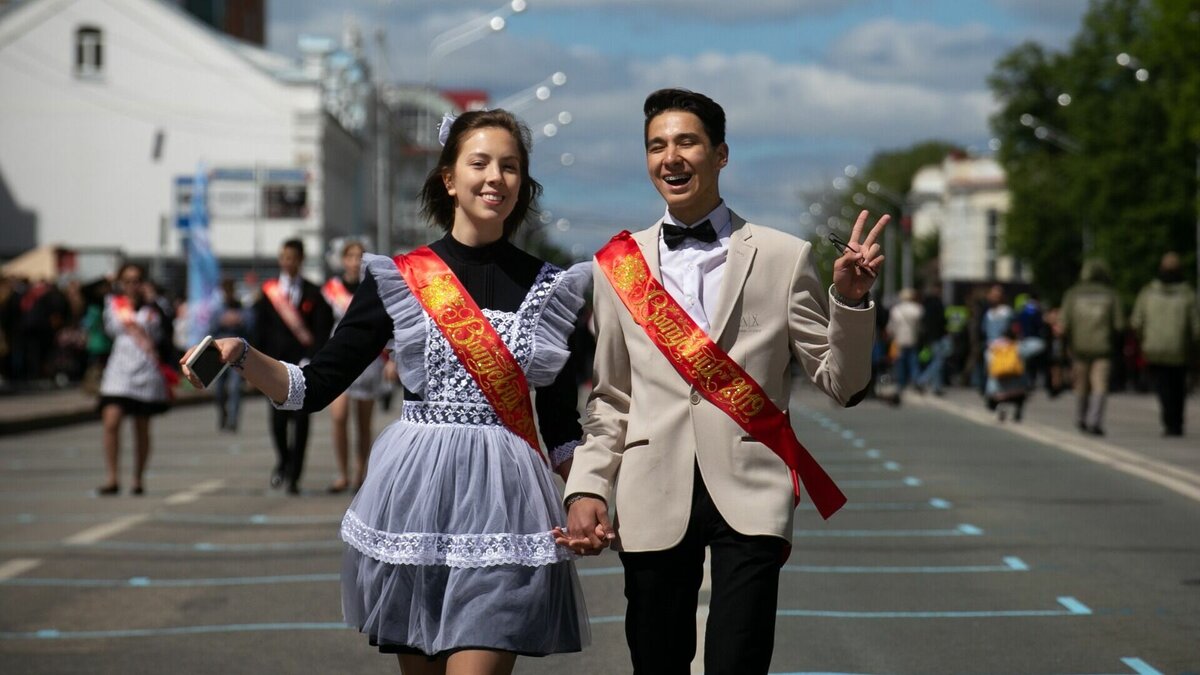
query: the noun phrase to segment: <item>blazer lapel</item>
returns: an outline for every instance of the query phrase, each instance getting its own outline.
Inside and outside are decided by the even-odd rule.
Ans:
[[[654,225],[644,230],[634,233],[633,238],[638,244],[653,277],[661,283],[662,277],[660,270],[659,234],[662,222],[661,220]]]
[[[752,243],[752,227],[744,220],[731,211],[733,230],[730,240],[729,249],[719,302],[713,317],[710,317],[710,335],[715,342],[720,342],[720,338],[742,291],[757,249]]]

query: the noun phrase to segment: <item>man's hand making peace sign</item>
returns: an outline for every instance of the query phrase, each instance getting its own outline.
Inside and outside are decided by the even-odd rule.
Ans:
[[[833,282],[837,294],[850,303],[855,303],[861,300],[871,288],[882,267],[885,257],[880,254],[880,245],[876,243],[890,219],[890,215],[883,215],[860,243],[862,232],[869,215],[869,211],[863,210],[859,215],[852,229],[848,244],[842,248],[840,257],[834,261]]]

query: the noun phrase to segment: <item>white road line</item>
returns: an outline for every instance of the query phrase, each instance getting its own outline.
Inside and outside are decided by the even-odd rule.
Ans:
[[[64,545],[89,545],[117,534],[151,519],[152,514],[148,513],[123,516],[84,530],[63,540]],[[222,479],[215,479],[200,483],[186,490],[170,495],[164,499],[164,503],[171,505],[183,504],[195,501],[203,495],[214,491],[222,487],[226,482]]]
[[[8,579],[16,577],[40,565],[41,559],[25,559],[19,558],[10,560],[0,565],[0,580]]]
[[[1002,429],[1060,449],[1113,469],[1148,480],[1195,501],[1200,501],[1200,474],[1147,457],[1099,440],[1080,441],[1072,435],[1038,423],[1006,424]],[[914,402],[939,409],[987,426],[996,427],[994,416],[982,410],[965,409],[959,406],[927,397],[918,399],[914,397]]]
[[[63,540],[63,544],[74,545],[89,545],[123,531],[148,520],[150,514],[135,514],[121,517],[111,521],[97,525],[82,531]]]
[[[194,502],[202,496],[220,489],[225,485],[225,480],[221,479],[214,479],[197,484],[187,490],[168,496],[163,502],[169,505],[176,505]]]

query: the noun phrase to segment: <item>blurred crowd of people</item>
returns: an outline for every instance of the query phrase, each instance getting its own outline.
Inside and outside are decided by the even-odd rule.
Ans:
[[[106,361],[112,349],[113,337],[104,329],[103,314],[105,297],[112,292],[116,273],[111,276],[85,282],[75,279],[60,281],[0,276],[0,385],[18,391],[33,388],[62,387],[81,383],[91,391],[96,391]],[[169,357],[173,336],[172,325],[178,313],[179,301],[167,294],[161,286],[149,281],[143,285],[143,300],[160,308],[167,320],[161,347]]]
[[[1188,392],[1197,385],[1196,366],[1200,364],[1200,321],[1195,291],[1184,281],[1180,256],[1170,251],[1163,256],[1159,269],[1141,291],[1128,311],[1111,285],[1109,265],[1097,258],[1085,261],[1078,282],[1069,289],[1058,306],[1045,306],[1035,291],[1011,296],[1003,284],[978,288],[961,306],[945,307],[941,287],[933,286],[921,293],[905,288],[893,304],[877,313],[878,338],[874,355],[874,396],[898,405],[905,390],[941,395],[947,386],[974,387],[1000,420],[1021,420],[1028,396],[1038,390],[1053,398],[1071,389],[1076,397],[1076,424],[1082,433],[1103,436],[1106,395],[1113,390],[1154,391],[1159,398],[1164,436],[1184,435],[1183,405]]]

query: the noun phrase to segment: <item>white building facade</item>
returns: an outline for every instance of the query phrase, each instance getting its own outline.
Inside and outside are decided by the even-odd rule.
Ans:
[[[1030,281],[1017,260],[1002,253],[1006,217],[1010,207],[1010,197],[1003,168],[992,158],[949,155],[941,164],[924,167],[914,176],[909,197],[912,208],[913,237],[922,238],[937,234],[939,241],[939,276],[944,289],[990,282],[1021,283]]]
[[[280,241],[299,236],[311,250],[310,266],[318,262],[325,242],[340,236],[374,232],[372,153],[362,111],[341,103],[351,113],[335,116],[327,104],[331,45],[312,46],[303,65],[220,35],[176,8],[154,0],[30,0],[0,13],[0,244],[0,257],[11,257],[40,244],[59,244],[78,249],[117,248],[135,260],[180,259],[182,230],[175,225],[186,205],[187,181],[202,165],[210,174],[211,241],[221,263],[273,265]]]

